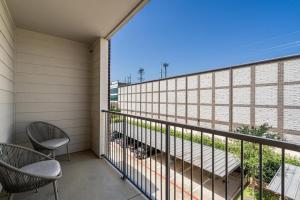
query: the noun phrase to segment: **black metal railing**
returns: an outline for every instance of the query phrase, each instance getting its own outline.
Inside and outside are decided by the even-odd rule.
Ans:
[[[172,122],[103,110],[102,113],[104,115],[106,127],[105,126],[106,151],[104,157],[122,174],[123,178],[128,180],[134,185],[149,199],[191,199],[196,200],[201,199],[246,199],[244,189],[251,186],[257,194],[256,199],[267,199],[271,194],[281,199],[286,199],[285,176],[286,150],[300,152],[300,145],[288,143],[287,142],[237,133],[216,130]],[[267,177],[275,175],[269,172],[269,166],[264,161],[270,154],[265,150],[269,149],[277,155],[280,155],[280,180],[280,192],[276,193],[268,190],[267,186],[270,181]],[[249,164],[248,147],[257,149],[257,164],[256,168]]]

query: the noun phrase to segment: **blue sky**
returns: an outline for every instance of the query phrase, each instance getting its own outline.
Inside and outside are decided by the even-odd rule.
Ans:
[[[168,76],[183,74],[248,62],[293,54],[300,54],[300,0],[294,0],[181,0],[151,0],[149,4],[118,32],[112,37],[112,53],[111,57],[112,79],[122,81],[131,74],[133,82],[137,82],[137,69],[142,66],[145,70],[145,81],[160,78],[160,67],[163,62],[169,62]]]

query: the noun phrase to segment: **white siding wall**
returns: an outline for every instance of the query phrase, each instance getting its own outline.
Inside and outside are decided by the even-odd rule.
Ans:
[[[17,51],[15,79],[15,86],[16,94],[15,98],[16,104],[16,142],[19,144],[28,144],[28,140],[26,134],[26,127],[30,122],[38,120],[46,121],[54,124],[64,129],[71,138],[70,151],[78,151],[90,148],[90,103],[91,83],[90,79],[91,73],[91,58],[88,45],[56,37],[29,31],[22,29],[16,29],[16,47]]]
[[[14,31],[15,27],[4,0],[0,0],[0,142],[13,142],[14,122],[14,57],[15,53],[14,40]]]

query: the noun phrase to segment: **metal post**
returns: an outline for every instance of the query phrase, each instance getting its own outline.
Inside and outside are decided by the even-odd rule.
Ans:
[[[166,125],[166,135],[165,133],[166,139],[165,137],[166,143],[166,167],[165,165],[166,169],[166,188],[165,192],[166,194],[166,198],[164,199],[169,200],[170,198],[170,127],[167,123]]]
[[[127,144],[126,139],[127,141],[126,134],[126,118],[127,117],[123,116],[123,140],[122,144],[123,150],[123,167],[122,171],[123,175],[122,179],[124,179],[125,181],[126,175],[126,163],[127,165],[126,160],[126,142]]]
[[[284,200],[285,198],[285,149],[283,148],[282,147],[281,163],[281,200]]]

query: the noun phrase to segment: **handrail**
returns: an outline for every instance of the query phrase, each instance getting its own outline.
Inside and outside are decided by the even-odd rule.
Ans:
[[[211,133],[215,135],[226,137],[234,139],[241,140],[254,143],[258,143],[264,145],[285,149],[285,150],[300,151],[300,144],[291,143],[284,141],[276,140],[268,138],[261,137],[232,132],[213,129],[200,127],[198,126],[191,125],[174,122],[167,121],[165,120],[155,119],[139,116],[128,114],[117,112],[105,110],[101,110],[101,112],[120,115],[122,116],[134,118],[142,120],[164,124],[171,126],[184,128],[185,129],[190,129],[201,132],[206,132]]]

